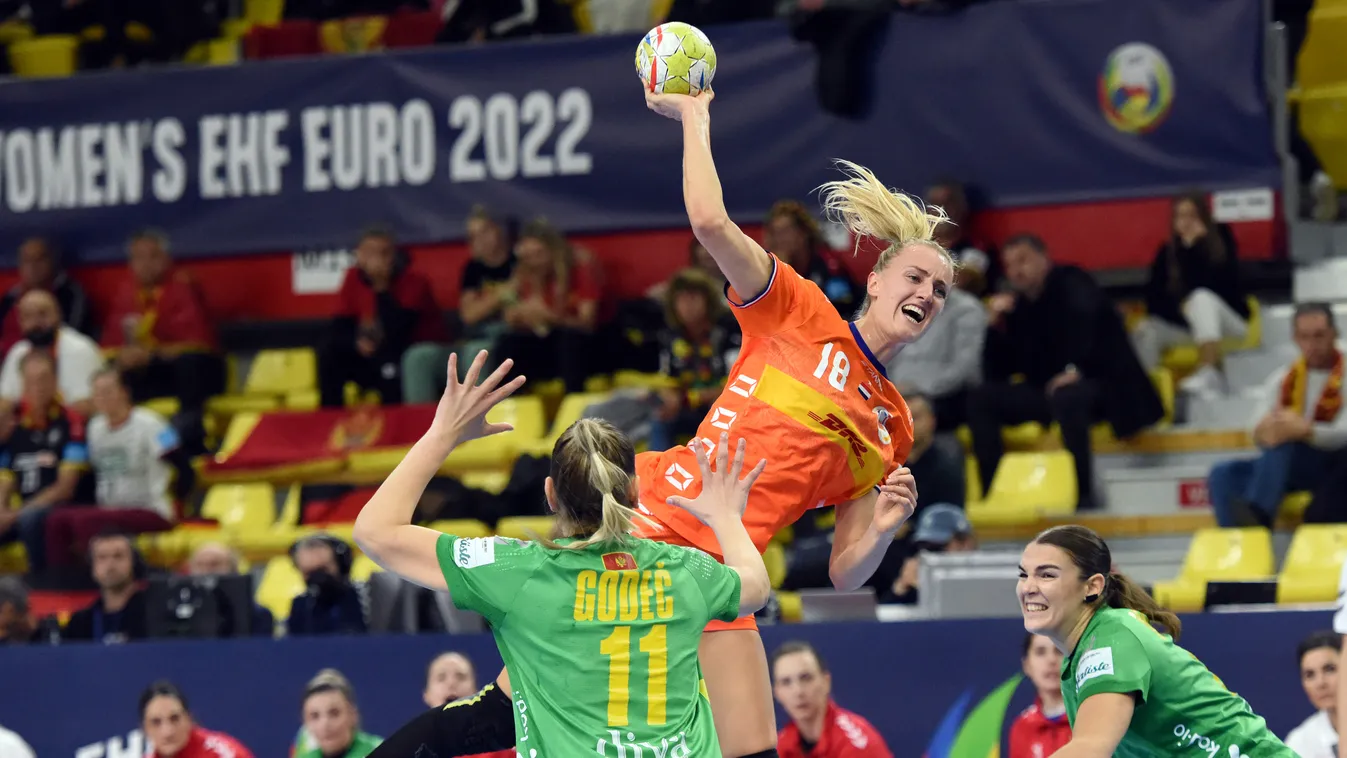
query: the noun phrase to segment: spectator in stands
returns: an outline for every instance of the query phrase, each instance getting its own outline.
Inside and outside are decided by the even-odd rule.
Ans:
[[[507,329],[503,316],[506,300],[513,295],[515,259],[511,244],[511,220],[494,215],[485,205],[473,207],[466,224],[470,256],[462,275],[458,316],[463,330],[461,343],[455,347],[462,355],[473,356],[483,349],[494,351],[495,342]],[[436,403],[446,385],[447,358],[451,349],[429,343],[409,347],[403,359],[404,400],[408,403]]]
[[[290,636],[365,633],[367,629],[363,599],[358,589],[351,581],[352,552],[350,546],[342,540],[327,534],[318,534],[303,538],[291,547],[290,556],[296,568],[304,577],[307,589],[293,600],[286,626]]]
[[[1289,733],[1284,743],[1302,758],[1338,758],[1339,730],[1337,723],[1338,684],[1340,660],[1343,635],[1330,631],[1320,631],[1311,634],[1297,645],[1297,653],[1301,682],[1308,698],[1316,712]]]
[[[17,306],[25,294],[39,290],[51,293],[55,298],[68,326],[85,335],[92,334],[93,323],[85,294],[81,286],[67,275],[62,266],[59,253],[53,244],[45,238],[33,237],[23,242],[18,251],[18,282],[0,298],[0,354],[6,353],[27,331],[20,322]]]
[[[0,758],[36,758],[36,754],[28,744],[16,733],[0,726]]]
[[[23,295],[17,306],[18,318],[23,335],[6,354],[0,370],[0,415],[5,412],[4,404],[17,403],[21,394],[20,362],[33,350],[44,352],[55,359],[56,381],[62,402],[87,419],[92,415],[91,393],[93,376],[102,368],[104,360],[96,342],[62,322],[60,306],[52,294],[44,290],[33,290]]]
[[[144,595],[137,587],[138,574],[143,571],[143,563],[129,535],[116,532],[105,532],[96,536],[88,542],[89,559],[94,580],[100,591],[99,597],[91,605],[72,614],[62,632],[62,640],[92,641],[106,644],[115,644],[147,638],[147,615]]]
[[[0,576],[0,645],[25,644],[33,640],[36,630],[30,612],[28,589],[17,576]],[[4,758],[5,753],[0,749],[0,758]]]
[[[934,185],[926,191],[925,203],[943,208],[949,219],[935,229],[935,239],[950,252],[958,264],[959,287],[978,298],[992,294],[1000,286],[1002,275],[1000,262],[995,247],[973,236],[973,216],[964,184],[947,179]]]
[[[843,318],[850,319],[854,317],[864,296],[863,288],[851,275],[838,255],[824,244],[818,223],[802,204],[793,200],[779,200],[769,210],[764,226],[764,247],[793,268],[802,276],[818,285]]]
[[[209,731],[197,725],[185,697],[175,685],[167,681],[161,680],[151,684],[139,697],[139,712],[142,731],[152,747],[146,758],[252,758],[252,753],[235,738],[221,732]]]
[[[233,549],[220,543],[212,542],[200,546],[191,555],[188,562],[188,573],[192,576],[235,576],[240,574],[239,557]],[[266,608],[253,601],[250,610],[250,624],[249,629],[252,636],[263,637],[273,637],[276,628],[274,615]],[[221,636],[230,636],[232,625],[229,630],[222,631]]]
[[[801,641],[790,641],[781,645],[772,655],[772,671],[774,695],[791,720],[779,733],[777,751],[780,758],[890,758],[891,754],[879,732],[863,717],[840,707],[831,697],[831,675],[825,663],[809,643]]]
[[[197,284],[186,272],[173,270],[168,238],[161,232],[147,229],[134,235],[128,242],[130,276],[116,294],[102,332],[102,345],[112,356],[137,404],[158,397],[177,397],[180,403],[180,413],[174,420],[189,451],[204,452],[203,408],[208,397],[224,390],[224,361],[216,350],[215,331]]]
[[[990,489],[1003,452],[1002,427],[1032,421],[1059,424],[1064,445],[1074,458],[1078,490],[1078,510],[1096,508],[1090,428],[1094,422],[1107,421],[1118,438],[1130,437],[1163,418],[1163,407],[1154,386],[1136,358],[1117,309],[1088,273],[1074,266],[1054,265],[1042,240],[1034,234],[1018,234],[1007,241],[1002,254],[1007,280],[1015,292],[995,294],[989,301],[989,324],[983,358],[984,383],[970,393],[968,423],[982,483]],[[1021,383],[1010,381],[1017,373],[1025,378]]]
[[[903,386],[928,397],[941,431],[951,431],[963,423],[968,402],[967,392],[981,382],[983,350],[987,328],[987,312],[978,299],[962,288],[966,269],[960,268],[957,275],[958,284],[947,292],[945,305],[940,318],[931,323],[917,341],[906,346],[894,356],[887,367],[889,377],[896,385]]]
[[[82,476],[87,469],[89,460],[84,419],[77,413],[63,406],[58,399],[55,364],[50,354],[43,352],[29,352],[21,359],[22,397],[18,407],[16,425],[0,452],[0,504],[7,504],[15,494],[23,504],[18,510],[0,509],[0,543],[21,539],[25,544],[30,574],[42,575],[47,568],[47,537],[51,516],[56,506],[68,504],[75,495]]]
[[[383,739],[359,730],[360,719],[353,688],[345,676],[335,669],[323,669],[306,685],[302,703],[303,726],[291,751],[292,758],[365,758],[378,747]]]
[[[428,708],[437,708],[475,693],[478,689],[475,668],[471,660],[461,653],[454,651],[442,653],[434,658],[428,667],[423,699]]]
[[[657,394],[659,403],[649,436],[650,450],[665,450],[675,445],[677,437],[693,435],[724,386],[730,364],[726,359],[730,351],[735,349],[734,334],[720,325],[722,314],[726,311],[721,294],[716,291],[714,282],[696,269],[685,269],[672,280],[665,297],[665,313],[666,327],[660,335],[661,353],[661,373],[675,381],[676,386],[659,390]]]
[[[94,378],[94,404],[97,414],[89,423],[87,432],[89,460],[95,479],[95,506],[62,507],[49,516],[46,528],[47,558],[53,568],[78,564],[76,552],[94,535],[111,528],[131,534],[170,530],[173,526],[175,509],[170,488],[172,474],[176,470],[178,491],[189,492],[195,476],[189,456],[180,446],[177,431],[162,418],[147,408],[133,406],[121,373],[108,367]]]
[[[977,541],[969,521],[961,508],[947,504],[935,504],[925,509],[920,518],[916,529],[911,539],[911,545],[897,576],[888,587],[882,587],[878,597],[881,603],[915,605],[919,598],[920,554],[929,553],[969,552],[977,549]]]
[[[429,280],[422,274],[412,270],[406,253],[398,249],[392,232],[382,227],[373,227],[362,233],[355,255],[355,265],[347,271],[339,293],[339,303],[330,340],[318,352],[321,403],[324,408],[342,407],[345,402],[345,384],[352,381],[363,389],[378,391],[383,405],[402,403],[401,361],[406,350],[418,343],[444,343],[449,339],[441,311],[434,299]]]
[[[515,371],[534,381],[561,378],[568,392],[581,392],[588,375],[595,366],[594,356],[587,352],[596,322],[601,292],[595,264],[578,256],[558,230],[542,219],[526,224],[516,246],[517,263],[514,289],[505,293],[504,318],[510,330],[499,339],[498,353],[515,361]]]
[[[939,426],[939,419],[929,398],[918,392],[903,392],[912,416],[913,432],[913,446],[905,464],[920,482],[917,507],[907,523],[917,523],[925,508],[938,503],[944,503],[963,508],[967,497],[967,484],[966,467],[960,446],[956,452],[943,445],[935,434]]]
[[[1293,320],[1294,340],[1302,355],[1286,370],[1275,372],[1265,385],[1265,404],[1255,412],[1252,436],[1261,451],[1258,457],[1218,463],[1210,472],[1207,490],[1220,526],[1271,526],[1284,495],[1292,491],[1316,489],[1330,473],[1335,452],[1347,448],[1347,413],[1343,413],[1344,354],[1336,343],[1338,334],[1331,309],[1323,303],[1299,304]]]
[[[1025,676],[1034,687],[1036,694],[1035,702],[1019,714],[1010,726],[1008,758],[1046,758],[1053,755],[1071,740],[1071,729],[1061,691],[1061,670],[1062,654],[1049,638],[1027,632],[1022,649],[1022,668]]]
[[[688,268],[699,270],[716,283],[717,292],[724,300],[725,292],[724,285],[726,281],[717,264],[706,249],[694,236],[689,243]],[[669,286],[673,279],[672,277],[652,286],[646,293],[647,297],[662,305]]]
[[[559,0],[457,0],[443,4],[443,24],[436,41],[443,44],[473,43],[556,34],[574,34],[577,28],[570,10]]]
[[[1236,242],[1227,225],[1215,223],[1205,197],[1200,194],[1186,194],[1173,199],[1171,231],[1168,239],[1157,250],[1145,289],[1147,316],[1133,330],[1133,340],[1142,363],[1149,370],[1157,368],[1166,349],[1179,345],[1196,343],[1199,354],[1198,370],[1180,383],[1183,390],[1191,392],[1224,391],[1226,386],[1222,366],[1222,339],[1244,339],[1248,329],[1249,307],[1240,279]]]
[[[180,60],[195,43],[219,36],[218,23],[207,11],[205,3],[173,0],[138,0],[134,3],[115,0],[74,0],[65,2],[34,2],[33,25],[39,34],[68,34],[82,36],[80,55],[82,69],[120,68]]]

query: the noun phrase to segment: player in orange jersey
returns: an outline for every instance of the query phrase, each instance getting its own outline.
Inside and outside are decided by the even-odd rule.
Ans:
[[[940,312],[953,278],[953,260],[931,237],[944,212],[889,190],[865,168],[844,162],[848,177],[824,186],[825,208],[854,232],[888,242],[867,281],[866,298],[855,323],[843,320],[819,289],[746,236],[728,217],[710,149],[708,107],[714,96],[709,91],[698,96],[646,95],[651,110],[682,122],[684,135],[684,198],[693,231],[723,271],[745,341],[724,389],[692,442],[713,451],[723,431],[746,441],[748,459],[766,458],[769,463],[752,490],[743,520],[760,551],[777,531],[814,507],[836,505],[837,516],[830,574],[837,589],[856,590],[873,574],[895,533],[916,506],[916,485],[904,463],[912,444],[911,413],[883,369],[902,346],[916,339]],[[724,758],[763,758],[776,755],[776,725],[767,659],[752,616],[728,623],[711,622],[698,652]],[[671,498],[695,498],[702,489],[694,450],[686,446],[638,455],[639,504],[652,523],[639,536],[691,546],[719,556],[715,535],[669,502]],[[494,694],[469,707],[428,712],[388,740],[422,729],[427,736],[407,743],[425,746],[441,758],[460,755],[465,738],[479,751],[500,749],[513,743],[508,674],[502,671]],[[378,751],[370,758],[406,758]]]

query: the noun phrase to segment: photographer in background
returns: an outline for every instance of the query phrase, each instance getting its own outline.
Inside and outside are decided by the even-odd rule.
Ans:
[[[351,547],[342,540],[327,534],[318,534],[302,538],[291,547],[290,554],[295,567],[304,577],[308,589],[293,600],[290,613],[286,623],[288,635],[364,634],[368,629],[361,593],[349,579],[353,559]]]

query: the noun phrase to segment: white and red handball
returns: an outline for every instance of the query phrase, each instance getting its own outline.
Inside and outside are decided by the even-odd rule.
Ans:
[[[670,22],[654,28],[639,43],[635,58],[637,72],[647,92],[657,94],[674,94],[695,95],[710,88],[716,67],[716,54],[708,37],[698,29],[683,22]]]

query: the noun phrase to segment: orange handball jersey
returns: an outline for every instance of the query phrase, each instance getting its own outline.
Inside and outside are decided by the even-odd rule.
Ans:
[[[743,347],[724,388],[696,434],[714,452],[722,432],[728,432],[731,447],[746,439],[745,469],[766,457],[767,466],[751,491],[743,521],[756,546],[763,551],[774,534],[812,508],[838,504],[866,494],[906,460],[912,445],[912,423],[909,408],[850,322],[843,320],[818,287],[772,255],[772,274],[766,289],[758,298],[733,308],[743,333]],[[713,532],[690,514],[665,502],[672,495],[694,498],[701,492],[700,474],[694,452],[684,445],[662,452],[642,453],[637,460],[641,507],[694,546],[718,556],[721,552]],[[740,296],[731,290],[732,303]]]

